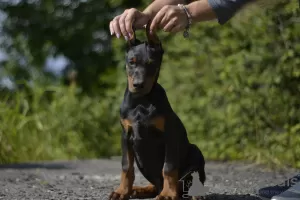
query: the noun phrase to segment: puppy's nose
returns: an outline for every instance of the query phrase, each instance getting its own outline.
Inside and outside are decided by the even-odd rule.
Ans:
[[[135,82],[134,81],[133,86],[138,89],[142,89],[144,85],[143,82]]]

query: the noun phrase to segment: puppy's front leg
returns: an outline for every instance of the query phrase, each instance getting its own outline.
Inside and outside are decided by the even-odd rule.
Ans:
[[[128,123],[128,121],[122,120],[121,119],[122,129],[123,129],[122,134],[122,140],[121,144],[122,148],[122,163],[121,182],[118,188],[113,192],[111,194],[109,198],[111,200],[124,200],[129,199],[130,196],[132,192],[132,189],[135,176],[134,173],[134,159],[133,150],[131,144],[129,143],[130,131],[130,127]]]
[[[172,120],[173,116],[170,120],[164,120],[166,121],[165,128],[165,133],[164,131],[166,141],[165,152],[165,160],[162,173],[163,175],[163,188],[161,192],[156,198],[156,200],[165,200],[169,199],[176,200],[178,199],[178,182],[179,170],[178,172],[179,166],[179,160],[180,156],[179,154],[178,135],[174,129],[174,123],[171,122],[176,120]]]

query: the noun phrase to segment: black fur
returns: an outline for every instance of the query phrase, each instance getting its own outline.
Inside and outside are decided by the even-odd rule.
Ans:
[[[136,40],[136,44],[132,42],[126,53],[126,62],[128,66],[127,73],[131,75],[136,72],[138,79],[142,82],[146,76],[155,76],[150,92],[142,95],[138,95],[130,91],[127,86],[124,94],[124,98],[120,108],[120,115],[121,119],[126,119],[132,121],[132,127],[127,134],[123,127],[122,140],[122,145],[123,157],[122,161],[123,171],[128,168],[127,154],[129,146],[133,149],[135,161],[143,176],[157,188],[158,194],[163,190],[163,180],[162,171],[169,172],[178,169],[179,173],[179,179],[193,171],[198,171],[201,182],[204,184],[205,178],[205,163],[203,155],[197,146],[189,142],[185,128],[181,120],[172,109],[164,89],[157,81],[164,51],[163,50],[161,44],[152,44],[148,42],[140,42]],[[161,116],[165,118],[165,124],[163,132],[157,129],[149,123],[154,117]],[[136,56],[136,62],[131,62],[131,58]],[[154,75],[155,69],[158,69],[158,73]],[[150,58],[151,62],[148,62]],[[190,176],[185,177],[190,178]]]

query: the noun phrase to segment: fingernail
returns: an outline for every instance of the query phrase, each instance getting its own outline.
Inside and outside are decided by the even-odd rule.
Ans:
[[[128,34],[131,39],[132,35],[132,34],[130,33]]]
[[[126,36],[124,36],[125,40],[128,41],[128,37]]]
[[[110,32],[112,36],[114,33],[112,30],[111,32]]]
[[[116,36],[118,38],[120,38],[120,34],[117,33]]]
[[[150,30],[150,34],[154,33],[152,32],[154,31]]]

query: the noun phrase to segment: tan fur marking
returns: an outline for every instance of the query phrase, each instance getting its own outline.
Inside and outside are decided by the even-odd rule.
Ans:
[[[132,62],[136,63],[137,60],[136,57],[133,57],[132,60]]]
[[[133,154],[132,149],[128,149],[127,157],[129,165],[129,167],[127,171],[122,170],[121,175],[121,179],[119,187],[113,192],[111,194],[109,198],[110,199],[114,200],[117,199],[128,199],[131,193],[132,193],[133,183],[135,178],[134,169],[134,158]]]
[[[163,172],[164,183],[162,192],[158,195],[157,199],[165,199],[166,197],[170,197],[172,199],[178,199],[178,170],[174,170],[168,173],[165,173]],[[164,198],[162,198],[163,196]]]
[[[159,116],[151,120],[151,124],[153,125],[159,130],[163,132],[165,131],[165,118],[163,116]]]
[[[133,85],[133,77],[132,77],[128,75],[127,77],[128,83],[128,88],[130,92],[136,92],[136,91]]]
[[[121,119],[121,123],[124,128],[126,132],[127,134],[132,126],[132,122],[130,120],[126,119]]]
[[[133,186],[132,191],[132,198],[138,199],[149,198],[154,198],[156,196],[157,192],[157,191],[154,185],[150,184],[149,185],[144,187],[138,186]]]

